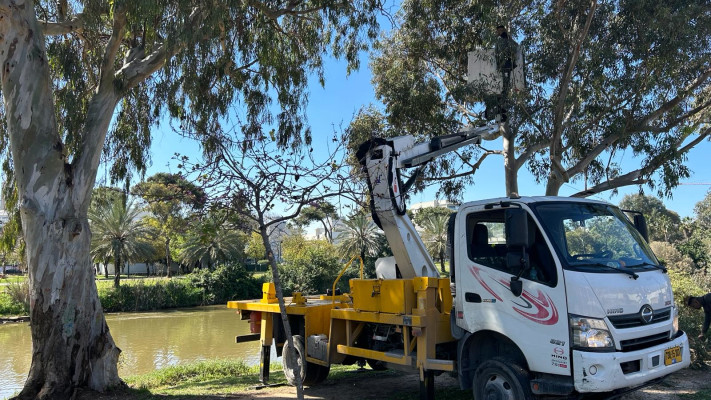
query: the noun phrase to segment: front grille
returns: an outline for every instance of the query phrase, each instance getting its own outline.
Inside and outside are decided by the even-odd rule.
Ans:
[[[621,351],[626,352],[639,350],[643,349],[667,342],[669,339],[669,332],[665,332],[649,336],[620,341]]]
[[[639,313],[633,313],[635,314],[630,314],[610,316],[608,318],[614,327],[618,329],[623,329],[637,327],[647,325],[642,320]],[[671,307],[667,307],[659,310],[654,310],[653,319],[648,324],[652,324],[664,321],[669,320],[671,316]]]

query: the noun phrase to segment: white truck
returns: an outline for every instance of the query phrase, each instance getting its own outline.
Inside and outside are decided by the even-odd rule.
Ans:
[[[287,310],[298,337],[288,359],[301,358],[301,363],[283,363],[288,377],[298,376],[307,384],[315,384],[326,378],[330,364],[366,361],[374,368],[418,369],[422,399],[434,399],[433,374],[445,371],[457,376],[462,389],[472,389],[475,399],[528,399],[543,395],[558,395],[570,398],[589,393],[608,393],[613,396],[647,385],[690,365],[688,336],[678,328],[678,315],[667,273],[647,245],[645,220],[639,213],[632,215],[601,201],[555,197],[512,197],[464,203],[450,218],[449,231],[450,279],[441,277],[405,210],[406,184],[401,183],[400,169],[421,166],[441,154],[475,142],[493,127],[483,127],[417,144],[412,136],[371,140],[362,145],[357,155],[367,171],[373,218],[384,231],[394,256],[376,263],[377,279],[352,279],[350,295],[329,295],[306,298],[297,293]],[[267,285],[262,301],[232,302],[227,306],[240,309],[243,318],[254,322],[252,340],[262,340],[262,379],[268,379],[268,350],[274,342],[280,355],[285,341],[273,295]]]

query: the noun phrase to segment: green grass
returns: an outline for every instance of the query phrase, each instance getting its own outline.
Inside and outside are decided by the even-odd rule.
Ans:
[[[4,278],[0,278],[0,284],[19,283],[24,282],[27,278],[27,276],[21,275],[6,275],[6,277]],[[2,270],[0,268],[0,274]]]
[[[257,366],[248,366],[241,360],[209,360],[164,368],[147,374],[127,377],[123,379],[131,388],[158,396],[168,395],[172,396],[195,395],[226,394],[238,393],[252,386],[259,385],[258,375],[259,371]],[[281,364],[271,364],[270,384],[287,383],[281,372]]]
[[[248,366],[241,360],[208,360],[160,369],[147,374],[125,377],[124,381],[130,386],[126,397],[133,399],[147,399],[186,398],[206,396],[220,397],[237,394],[261,385],[258,379],[259,371],[257,366]],[[404,372],[394,370],[374,371],[370,369],[360,370],[357,365],[346,366],[333,364],[327,379],[332,382],[338,382],[356,376],[358,380],[366,381],[375,376],[394,376],[405,375]],[[436,388],[436,397],[451,400],[471,400],[471,392],[449,387]],[[410,400],[419,398],[419,385],[413,385],[409,391],[383,395],[383,400]],[[273,363],[270,368],[270,384],[287,384],[282,372],[281,364]]]

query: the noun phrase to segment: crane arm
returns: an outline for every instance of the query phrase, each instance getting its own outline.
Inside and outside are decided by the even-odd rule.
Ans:
[[[439,273],[420,236],[406,212],[405,195],[415,176],[404,186],[401,180],[401,169],[422,166],[441,155],[454,151],[466,145],[480,143],[481,136],[499,130],[498,125],[475,128],[450,135],[436,137],[427,142],[417,143],[414,137],[409,135],[387,139],[375,138],[367,141],[361,145],[357,152],[357,156],[367,175],[367,182],[371,197],[370,206],[374,221],[383,230],[394,255],[397,270],[401,278],[426,277],[438,277]]]

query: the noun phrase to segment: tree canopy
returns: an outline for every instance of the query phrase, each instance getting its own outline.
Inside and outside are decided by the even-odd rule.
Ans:
[[[647,220],[650,241],[676,242],[683,237],[681,230],[681,217],[675,212],[667,209],[661,200],[655,197],[641,194],[635,194],[631,195],[626,195],[619,204],[619,207],[624,210],[638,211],[643,213]]]
[[[628,185],[647,185],[663,196],[691,173],[685,163],[687,150],[709,138],[711,128],[708,124],[711,74],[708,61],[711,44],[711,16],[706,5],[692,0],[571,1],[559,2],[545,0],[504,2],[460,0],[415,1],[404,0],[397,27],[379,41],[371,64],[377,98],[384,103],[384,112],[372,107],[363,109],[349,127],[356,145],[370,135],[385,136],[412,134],[422,138],[452,133],[464,124],[482,123],[481,95],[466,83],[467,53],[477,48],[492,48],[496,39],[495,26],[503,24],[524,49],[527,90],[512,94],[507,123],[499,133],[485,138],[481,146],[452,154],[429,166],[427,176],[435,180],[455,176],[440,187],[443,193],[456,198],[486,158],[501,157],[506,175],[506,193],[518,192],[518,172],[525,166],[545,188],[546,195],[556,195],[564,183],[574,183],[582,189],[577,195],[584,196]],[[632,167],[623,165],[621,159],[634,155],[640,163]]]
[[[87,212],[101,157],[109,163],[112,182],[125,177],[134,169],[143,173],[148,163],[152,127],[166,119],[180,133],[200,140],[207,155],[215,151],[223,139],[231,134],[247,140],[264,137],[263,127],[274,128],[274,139],[282,149],[310,143],[311,135],[304,112],[310,75],[324,83],[324,57],[328,54],[346,59],[349,69],[358,67],[358,54],[378,32],[376,13],[381,4],[379,0],[299,0],[279,3],[255,0],[241,2],[187,1],[49,1],[23,2],[0,0],[0,52],[2,104],[0,111],[0,154],[6,158],[3,166],[20,208],[32,291],[31,325],[34,350],[31,370],[20,398],[68,399],[78,386],[101,390],[120,383],[116,367],[120,350],[115,346],[98,303],[90,257],[90,235]],[[66,327],[71,325],[72,333],[67,340]]]

